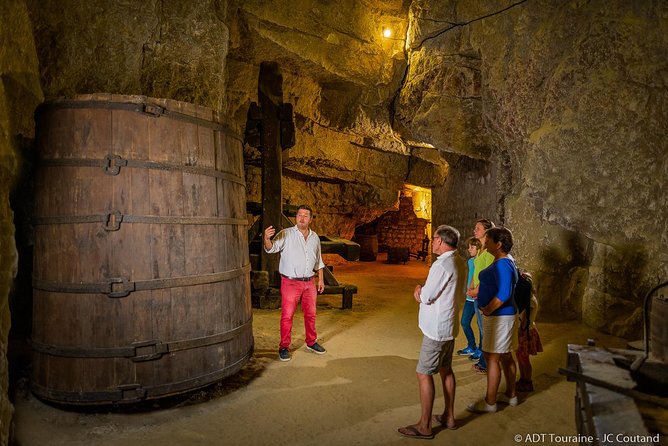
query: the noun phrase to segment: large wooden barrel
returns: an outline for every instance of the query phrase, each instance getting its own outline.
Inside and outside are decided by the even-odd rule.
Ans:
[[[237,372],[249,359],[253,345],[242,141],[222,123],[217,111],[187,103],[143,97],[99,94],[45,103],[36,110],[36,144],[39,160],[36,183],[34,287],[32,391],[42,399],[69,404],[129,403],[180,393],[212,383]]]
[[[376,261],[378,252],[378,238],[376,234],[371,235],[363,234],[355,234],[354,238],[356,242],[360,245],[360,254],[359,261]]]

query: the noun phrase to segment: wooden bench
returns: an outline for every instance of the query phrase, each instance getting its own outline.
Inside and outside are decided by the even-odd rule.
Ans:
[[[332,295],[333,294],[342,294],[342,309],[352,309],[353,296],[358,290],[356,285],[346,284],[339,283],[332,273],[330,268],[332,267],[326,266],[323,271],[324,280],[325,284],[325,288],[322,294]]]
[[[354,285],[345,284],[341,284],[336,286],[326,285],[324,290],[322,294],[328,294],[326,295],[337,294],[342,294],[342,309],[352,309],[353,297],[354,294],[357,293],[357,287]]]

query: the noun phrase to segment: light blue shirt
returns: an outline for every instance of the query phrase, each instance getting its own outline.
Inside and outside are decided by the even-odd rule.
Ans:
[[[468,268],[468,272],[467,287],[471,283],[473,278],[474,272],[475,257],[470,257],[467,262]],[[466,298],[467,301],[475,302],[475,299],[467,295]]]

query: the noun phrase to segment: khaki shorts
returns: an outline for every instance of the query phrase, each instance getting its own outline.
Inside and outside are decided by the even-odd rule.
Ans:
[[[442,341],[436,341],[431,339],[424,335],[421,347],[420,354],[416,370],[418,374],[433,375],[439,373],[439,368],[450,368],[452,363],[452,359],[454,347],[454,340]]]
[[[483,315],[483,340],[482,351],[488,353],[508,353],[516,350],[518,346],[517,321],[517,315],[497,316],[487,316]]]

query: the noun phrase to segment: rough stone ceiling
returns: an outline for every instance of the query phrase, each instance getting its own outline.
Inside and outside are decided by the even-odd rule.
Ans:
[[[284,92],[287,100],[294,99],[296,113],[326,127],[370,136],[377,134],[384,138],[392,134],[388,126],[390,105],[405,71],[406,59],[403,38],[383,38],[383,28],[391,28],[396,36],[404,36],[407,28],[408,2],[319,2],[315,8],[311,1],[292,3],[288,9],[279,1],[268,7],[266,2],[242,2],[234,12],[236,20],[232,21],[231,40],[228,58],[243,65],[258,66],[262,60],[277,60],[285,73]],[[403,152],[404,148],[389,139],[385,144],[389,150]],[[231,78],[236,75],[228,70]]]
[[[387,39],[382,36],[383,28],[391,28],[397,36],[404,36],[407,28],[407,9],[403,2],[372,2],[348,0],[333,2],[319,2],[315,8],[310,1],[295,2],[286,7],[284,2],[247,1],[242,3],[242,8],[237,10],[238,26],[254,33],[246,33],[244,37],[250,38],[250,44],[234,40],[239,34],[232,36],[229,57],[243,57],[246,62],[263,60],[267,56],[275,56],[285,62],[286,67],[298,65],[304,75],[308,75],[324,85],[330,84],[383,85],[392,82],[392,59],[405,60],[402,38]]]

